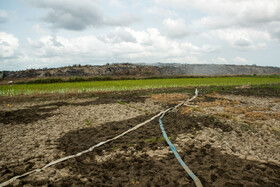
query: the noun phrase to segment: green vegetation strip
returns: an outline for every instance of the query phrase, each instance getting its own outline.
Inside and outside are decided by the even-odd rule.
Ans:
[[[136,90],[149,89],[164,88],[177,87],[200,86],[220,86],[243,85],[272,84],[280,83],[280,77],[209,77],[205,78],[187,78],[165,79],[154,79],[132,80],[122,80],[102,81],[80,82],[53,83],[51,84],[31,84],[9,85],[0,85],[0,96],[6,96],[38,94],[51,93],[71,93],[109,91],[117,91]]]

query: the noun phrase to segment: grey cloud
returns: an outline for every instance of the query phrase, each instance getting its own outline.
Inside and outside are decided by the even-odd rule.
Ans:
[[[5,46],[9,46],[11,45],[7,42],[5,41],[1,41],[0,39],[0,45]]]
[[[90,26],[99,27],[102,23],[102,12],[96,8],[94,10],[94,8],[91,10],[86,10],[88,9],[77,11],[78,10],[64,9],[60,9],[50,10],[48,13],[42,20],[50,23],[56,28],[62,28],[70,30],[83,30]]]
[[[267,4],[267,7],[262,8],[258,7],[259,8],[255,10],[251,8],[241,13],[241,16],[238,15],[237,17],[238,23],[242,26],[261,26],[265,25],[269,23],[278,22],[280,21],[280,13],[279,15],[280,7],[280,3],[273,3],[272,1],[265,4]]]
[[[280,41],[280,30],[272,33],[273,37]]]
[[[113,32],[110,32],[107,36],[100,38],[102,40],[106,42],[118,43],[123,42],[127,42],[136,43],[137,41],[135,37],[130,33],[129,32],[124,30],[125,29],[119,29]]]
[[[268,29],[271,36],[271,38],[275,39],[279,41],[280,41],[280,22],[274,22],[274,23],[269,25]]]
[[[165,31],[168,37],[178,39],[180,39],[190,35],[190,32],[186,32],[177,30],[178,31],[172,30],[174,31]]]
[[[56,36],[54,35],[52,35],[50,41],[52,41],[53,45],[57,47],[59,47],[63,46],[59,41],[58,43]]]
[[[280,30],[273,30],[275,31],[270,31],[270,34],[272,38],[278,40],[280,43]]]
[[[136,22],[139,22],[141,20],[138,16],[131,14],[126,13],[122,14],[116,17],[117,18],[108,17],[104,20],[104,24],[106,25],[113,26],[125,26],[130,25]]]
[[[248,40],[244,38],[241,38],[235,42],[236,47],[237,46],[244,47],[250,46],[252,43]]]
[[[25,0],[24,2],[29,5],[39,8],[48,9],[47,14],[41,19],[44,21],[50,23],[52,27],[60,29],[61,28],[69,30],[76,30],[74,31],[84,30],[91,26],[96,28],[104,26],[122,26],[129,25],[139,20],[139,18],[135,16],[127,14],[124,14],[113,18],[105,14],[99,4],[99,0],[82,0],[84,1],[68,0],[66,4],[66,2],[62,0],[51,1],[45,0],[38,1],[34,0],[28,0],[30,1]]]
[[[0,24],[3,23],[7,22],[9,20],[6,18],[0,17]]]
[[[8,12],[4,10],[0,10],[0,24],[3,23],[7,22],[8,20]]]

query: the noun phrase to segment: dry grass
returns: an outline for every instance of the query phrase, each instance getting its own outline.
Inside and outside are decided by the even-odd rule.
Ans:
[[[257,112],[256,112],[249,112],[245,113],[244,117],[247,119],[254,121],[259,120],[266,120],[273,119],[280,120],[280,112],[274,113]]]
[[[165,103],[174,104],[179,102],[177,101],[181,101],[189,99],[189,96],[185,94],[173,93],[175,94],[157,94],[151,95],[151,99],[155,100],[161,103]]]
[[[272,103],[280,103],[280,99],[277,99],[271,102]]]
[[[179,112],[183,115],[187,115],[191,113],[191,110],[192,112],[194,108],[188,107],[183,107],[185,108],[181,108],[183,109]]]
[[[238,89],[249,89],[253,86],[249,85],[244,85],[236,87]]]
[[[216,100],[212,102],[206,102],[198,103],[199,106],[204,108],[209,107],[221,106],[222,107],[230,106],[234,106],[238,104],[240,104],[240,102],[239,101],[229,100]]]
[[[229,106],[231,107],[225,107],[224,110],[225,112],[233,114],[245,114],[249,112],[262,111],[270,111],[270,109],[265,107],[235,107]]]

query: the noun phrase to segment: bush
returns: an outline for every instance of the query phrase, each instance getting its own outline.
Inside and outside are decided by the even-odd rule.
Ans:
[[[56,83],[65,82],[60,78],[48,78],[44,79],[38,79],[25,82],[19,82],[16,84],[41,84],[52,83]]]
[[[64,82],[82,82],[87,80],[81,77],[71,77],[66,81]]]

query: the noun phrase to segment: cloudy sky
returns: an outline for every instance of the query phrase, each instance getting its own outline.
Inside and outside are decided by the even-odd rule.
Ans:
[[[140,62],[153,63],[157,62],[168,63],[213,64],[230,64],[270,66],[280,66],[280,0],[140,0],[19,0],[0,0],[0,70],[15,70],[50,67],[58,67],[76,64],[85,64],[98,65],[117,62],[127,62],[136,63]]]

